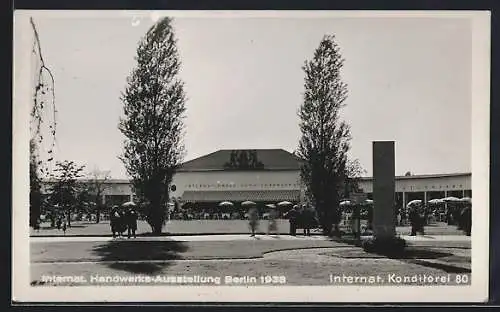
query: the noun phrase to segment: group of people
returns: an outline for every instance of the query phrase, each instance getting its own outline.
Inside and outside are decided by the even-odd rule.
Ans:
[[[132,235],[135,239],[136,235],[138,214],[134,208],[130,207],[122,207],[122,209],[118,206],[113,206],[111,211],[110,218],[110,224],[113,237],[119,236],[117,237],[123,236],[124,231],[127,231],[127,237],[131,239]]]
[[[288,212],[284,214],[284,217],[288,218],[290,226],[289,231],[290,235],[295,236],[300,228],[304,230],[304,235],[309,236],[310,234],[310,230],[317,227],[318,223],[315,211],[313,208],[305,204],[300,205],[294,205]],[[279,232],[277,224],[278,212],[275,208],[270,208],[268,216],[268,225],[267,234],[270,235],[273,233],[279,236]],[[248,212],[248,219],[251,232],[251,237],[255,236],[259,223],[259,215],[257,207],[251,207]]]
[[[294,205],[291,210],[284,215],[289,219],[290,227],[290,235],[295,236],[297,229],[302,228],[304,231],[304,235],[309,236],[310,234],[310,230],[318,225],[316,214],[314,209],[306,204],[300,205]]]
[[[427,222],[427,215],[425,209],[422,205],[416,205],[416,206],[409,208],[408,216],[411,227],[411,236],[416,236],[418,232],[425,236],[425,226]],[[472,218],[471,204],[467,203],[463,208],[459,210],[457,223],[459,229],[464,231],[467,236],[471,236]]]
[[[251,237],[255,237],[256,232],[259,224],[259,213],[257,207],[253,206],[249,209],[248,213],[248,217],[249,225],[251,232]],[[268,225],[267,234],[270,235],[273,233],[279,237],[279,233],[277,225],[277,220],[278,214],[275,208],[270,208],[269,212],[268,221]]]

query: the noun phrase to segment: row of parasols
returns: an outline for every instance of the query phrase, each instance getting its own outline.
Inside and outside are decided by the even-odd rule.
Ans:
[[[274,209],[278,207],[282,208],[283,207],[290,207],[294,204],[288,201],[281,201],[280,203],[274,204],[270,203],[265,205],[267,208]],[[249,208],[254,207],[258,204],[252,201],[245,201],[240,204],[242,208]],[[235,204],[229,201],[224,201],[218,204],[219,207],[224,207],[228,208],[236,206],[235,205]]]
[[[428,201],[427,200],[427,204],[434,205],[438,205],[448,203],[455,203],[459,204],[462,203],[471,204],[473,200],[469,197],[458,198],[456,197],[444,197],[446,198],[438,199],[432,199]],[[419,199],[414,199],[416,200],[411,200],[407,205],[408,208],[420,205],[422,205],[424,201],[423,201]],[[348,200],[347,200],[340,202],[340,206],[342,207],[354,205],[354,203]],[[369,199],[367,199],[361,204],[369,205],[373,204],[373,200]]]

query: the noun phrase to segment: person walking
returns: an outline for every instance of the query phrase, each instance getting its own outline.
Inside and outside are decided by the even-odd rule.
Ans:
[[[249,209],[248,214],[249,220],[249,224],[251,231],[251,237],[255,237],[256,230],[258,225],[258,219],[259,219],[257,207],[253,206]]]
[[[360,218],[361,220],[360,211],[360,206],[356,204],[352,207],[351,222],[351,229],[353,234],[356,239],[360,239],[361,235],[361,225]]]
[[[416,236],[418,231],[419,232],[423,235],[425,235],[424,226],[424,219],[425,217],[421,209],[420,205],[409,208],[411,209],[410,210],[409,215],[409,219],[411,226],[411,232],[410,236]]]
[[[290,225],[290,235],[292,236],[296,236],[296,230],[298,214],[299,214],[297,205],[294,205],[290,211],[286,214],[286,217],[288,217]]]
[[[136,211],[132,208],[130,208],[127,212],[127,233],[128,239],[130,239],[132,235],[135,239],[136,237],[137,223],[138,215]]]
[[[116,205],[112,207],[110,218],[110,225],[112,233],[113,239],[117,236],[119,237],[123,231],[121,231],[121,224],[119,224],[123,222],[122,217],[119,211],[118,210],[118,205],[117,207]]]
[[[56,226],[58,230],[61,230],[62,222],[62,218],[63,217],[59,216],[56,223]]]
[[[63,233],[65,236],[67,227],[66,220],[66,219],[63,215],[62,223],[61,228],[62,226]]]
[[[279,232],[277,228],[277,212],[275,207],[271,207],[269,212],[268,223],[268,233],[266,234],[270,235],[273,231],[275,234],[275,235],[279,236]]]
[[[460,219],[461,227],[467,236],[471,236],[472,216],[471,205],[467,204],[463,209],[461,212]]]

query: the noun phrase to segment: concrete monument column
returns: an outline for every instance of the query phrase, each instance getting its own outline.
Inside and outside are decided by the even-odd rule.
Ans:
[[[374,235],[376,239],[389,239],[394,238],[396,233],[395,228],[395,211],[394,207],[395,193],[395,152],[394,141],[375,141],[373,144],[373,198],[374,202],[373,213],[373,225]]]

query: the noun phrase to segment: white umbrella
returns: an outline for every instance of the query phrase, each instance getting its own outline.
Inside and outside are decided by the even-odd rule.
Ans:
[[[448,197],[441,199],[446,202],[459,202],[460,200],[459,198],[455,197]]]
[[[407,207],[409,207],[423,203],[422,202],[422,200],[420,200],[416,199],[418,200],[413,200],[409,202],[408,201]]]
[[[433,200],[429,200],[428,203],[431,204],[441,204],[445,202],[441,199],[431,199]]]
[[[224,201],[220,203],[219,204],[218,206],[222,207],[226,207],[230,206],[231,207],[235,205],[231,202],[227,201]]]
[[[131,207],[135,207],[136,205],[134,202],[130,201],[128,202],[126,202],[122,204],[122,207],[126,207],[124,208]]]
[[[351,205],[351,202],[348,200],[347,200],[340,202],[339,205],[342,206],[346,206]]]
[[[245,201],[241,203],[241,206],[255,206],[256,204],[255,202],[251,201]]]
[[[265,206],[271,209],[275,209],[276,207],[276,205],[272,204],[268,204]]]
[[[288,206],[292,205],[292,203],[288,201],[283,201],[277,204],[277,205],[281,207],[284,206]]]
[[[374,201],[370,199],[366,199],[365,202],[367,204],[373,204],[374,202]]]
[[[472,199],[469,197],[464,197],[460,199],[461,202],[470,203],[472,202]]]

